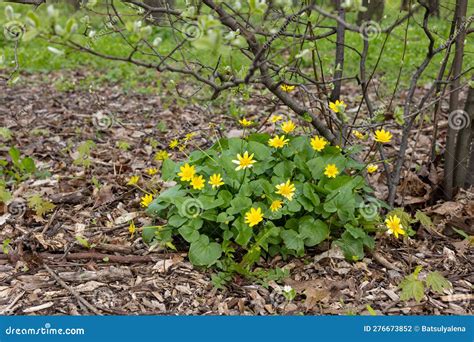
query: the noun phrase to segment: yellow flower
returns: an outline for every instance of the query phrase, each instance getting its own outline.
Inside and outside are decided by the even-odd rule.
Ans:
[[[169,155],[167,151],[163,150],[160,151],[156,153],[158,154],[156,154],[154,159],[158,161],[160,160],[164,160],[169,158]]]
[[[195,132],[191,132],[191,133],[186,134],[184,140],[183,138],[184,142],[186,142],[192,139],[196,134]]]
[[[397,239],[399,235],[405,235],[406,233],[402,226],[400,222],[401,222],[400,218],[396,215],[392,215],[394,216],[388,216],[388,217],[385,221],[386,225],[388,229],[386,233],[390,235],[393,234]]]
[[[289,92],[288,93],[294,90],[295,88],[295,86],[293,85],[281,84],[280,87],[281,90],[285,92]]]
[[[289,180],[285,183],[282,183],[278,185],[276,185],[277,190],[276,193],[281,195],[286,198],[290,201],[292,200],[295,192],[295,186]]]
[[[361,133],[361,132],[357,130],[353,130],[352,132],[355,137],[361,140],[364,140],[365,139],[365,135]]]
[[[245,223],[248,223],[250,227],[252,227],[256,225],[262,221],[263,219],[263,214],[260,208],[254,209],[256,208],[251,208],[245,215]]]
[[[180,167],[180,171],[182,171],[177,175],[179,176],[181,181],[191,181],[194,176],[196,171],[195,170],[194,166],[189,166],[189,164],[187,162],[185,165]]]
[[[195,175],[197,176],[193,176],[190,183],[194,190],[201,190],[205,185],[205,181],[202,175]]]
[[[282,131],[288,134],[295,130],[296,126],[295,125],[291,120],[289,120],[285,122],[281,125],[281,129],[284,130]]]
[[[141,203],[140,201],[141,206],[146,208],[147,207],[153,202],[153,195],[149,194],[147,194],[141,198]]]
[[[378,170],[378,166],[373,164],[368,164],[366,168],[368,173],[370,174],[376,172]]]
[[[244,119],[239,120],[239,122],[242,126],[247,127],[253,125],[254,122],[250,120],[251,121],[246,120],[246,118],[242,118]]]
[[[254,153],[249,156],[248,150],[247,152],[246,150],[242,157],[240,154],[237,154],[237,156],[238,160],[232,160],[232,162],[238,165],[235,170],[240,170],[248,168],[251,168],[256,161],[257,160],[253,160]]]
[[[329,106],[332,111],[336,113],[343,112],[346,110],[344,109],[348,106],[342,101],[337,100],[334,102],[330,102]]]
[[[328,164],[325,169],[325,170],[324,174],[329,178],[335,178],[339,173],[339,171],[335,164]]]
[[[133,220],[132,220],[129,225],[129,232],[131,235],[132,236],[133,236],[136,230],[136,227]]]
[[[286,140],[284,135],[281,135],[279,138],[277,134],[276,136],[271,139],[268,140],[268,144],[270,147],[279,148],[283,148],[289,141],[287,138]]]
[[[169,147],[173,149],[177,147],[179,143],[178,139],[174,139],[169,143]]]
[[[136,185],[138,182],[140,178],[139,176],[135,175],[133,176],[131,176],[127,184],[128,185]]]
[[[321,152],[325,147],[328,143],[324,138],[317,136],[316,136],[311,139],[311,145],[313,149],[319,152]]]
[[[281,120],[282,120],[282,115],[273,115],[270,117],[270,121],[273,123],[275,123]]]
[[[386,131],[383,129],[379,130],[376,130],[375,133],[375,141],[382,143],[390,143],[392,136],[391,132],[387,131]]]
[[[178,150],[181,152],[182,152],[186,149],[186,145],[184,144],[183,144],[179,146]]]
[[[282,206],[282,201],[278,200],[274,200],[271,205],[270,208],[272,212],[278,211]]]
[[[147,174],[151,176],[152,176],[158,173],[158,170],[155,168],[148,168],[146,171]]]
[[[222,185],[224,185],[224,183],[222,179],[220,174],[215,174],[211,175],[208,183],[213,186],[212,187],[212,188],[219,187]]]

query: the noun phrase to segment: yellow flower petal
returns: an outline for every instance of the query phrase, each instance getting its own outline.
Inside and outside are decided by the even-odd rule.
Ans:
[[[288,120],[281,125],[281,129],[282,129],[284,133],[288,134],[294,131],[296,127],[296,125],[290,120]]]
[[[339,171],[335,164],[328,164],[325,169],[325,170],[324,174],[329,178],[335,178],[339,173]]]
[[[283,135],[280,136],[280,138],[277,134],[276,136],[268,140],[268,144],[270,147],[279,148],[283,148],[289,141],[289,139],[285,139],[285,136]]]
[[[224,185],[224,183],[220,174],[215,174],[211,175],[208,183],[213,187],[211,188],[221,187],[219,186]]]
[[[374,140],[380,143],[390,143],[393,136],[392,137],[392,133],[383,129],[379,130],[376,130],[375,132],[375,136]]]
[[[282,183],[278,185],[276,185],[276,189],[277,189],[276,193],[281,195],[286,198],[290,201],[292,200],[295,192],[295,188],[294,184],[291,183],[288,179],[286,183]]]
[[[141,203],[140,201],[141,206],[146,208],[147,207],[153,202],[153,195],[149,194],[147,194],[141,198]]]
[[[196,171],[195,170],[194,166],[190,166],[187,162],[185,165],[180,167],[180,171],[182,171],[177,175],[179,176],[181,181],[191,181],[194,176]]]
[[[250,227],[252,227],[256,225],[262,221],[264,216],[260,208],[254,209],[256,208],[251,208],[245,215],[245,223],[249,224]]]
[[[248,151],[245,151],[245,153],[243,155],[237,154],[237,160],[232,160],[232,162],[238,165],[235,170],[239,171],[240,170],[248,168],[251,168],[256,161],[257,160],[253,160],[254,154],[249,155]]]

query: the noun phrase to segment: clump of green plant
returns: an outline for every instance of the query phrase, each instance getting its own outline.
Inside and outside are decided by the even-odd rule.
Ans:
[[[28,207],[31,209],[35,211],[36,215],[42,217],[49,212],[50,212],[55,209],[55,205],[51,202],[42,198],[40,194],[34,194],[28,198]]]
[[[36,165],[32,158],[26,156],[22,156],[20,151],[13,147],[9,149],[8,154],[9,158],[0,159],[0,202],[8,202],[12,196],[8,189],[10,183],[19,183],[29,178],[37,173]]]
[[[343,151],[320,136],[292,135],[296,127],[292,120],[281,124],[281,135],[273,135],[256,133],[240,138],[221,138],[210,149],[193,151],[186,162],[178,163],[166,158],[162,165],[162,178],[166,181],[177,181],[176,185],[163,191],[154,199],[148,198],[142,205],[147,207],[146,213],[155,219],[168,222],[156,235],[144,229],[144,241],[151,243],[170,244],[177,236],[189,243],[189,259],[194,265],[205,266],[216,265],[220,268],[245,273],[262,257],[280,255],[303,256],[306,248],[315,246],[328,240],[339,246],[349,260],[360,260],[364,255],[364,247],[373,248],[375,240],[367,234],[375,229],[380,220],[377,208],[366,210],[377,201],[369,196],[371,191],[362,174],[367,166],[353,158],[358,148],[349,148]],[[244,119],[239,122],[245,127],[253,123]]]
[[[445,290],[452,288],[452,284],[442,275],[438,272],[429,272],[424,279],[420,279],[419,275],[422,269],[422,266],[417,266],[412,274],[410,274],[403,279],[399,285],[400,290],[401,288],[401,293],[400,300],[407,301],[411,299],[415,299],[418,303],[423,299],[425,292],[425,286],[432,291],[439,294],[443,294]]]
[[[10,160],[4,159],[0,159],[0,176],[8,180],[15,180],[16,182],[20,182],[28,178],[36,172],[36,168],[35,163],[31,157],[26,156],[22,157],[20,150],[13,147],[9,149],[8,155],[9,153]]]
[[[77,157],[75,158],[73,163],[76,165],[84,167],[86,169],[90,167],[91,165],[91,155],[92,149],[96,146],[94,142],[91,140],[87,140],[80,144],[77,149]]]

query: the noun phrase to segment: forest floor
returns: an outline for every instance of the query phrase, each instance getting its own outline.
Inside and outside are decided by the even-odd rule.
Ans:
[[[375,250],[359,262],[351,263],[345,261],[340,251],[327,244],[312,250],[303,258],[263,260],[258,267],[271,268],[279,267],[289,271],[286,279],[256,281],[235,277],[222,289],[216,289],[211,280],[212,270],[194,268],[187,260],[185,250],[177,252],[148,248],[138,233],[131,237],[128,228],[130,220],[135,220],[138,228],[149,223],[141,208],[139,191],[127,185],[129,178],[156,164],[153,157],[158,150],[166,149],[170,140],[190,131],[197,131],[196,144],[209,144],[205,129],[209,124],[209,113],[196,105],[163,107],[161,95],[126,94],[117,86],[111,85],[88,91],[58,91],[53,85],[56,74],[51,74],[47,84],[39,76],[26,75],[24,83],[10,87],[0,84],[0,127],[8,127],[13,133],[12,139],[0,146],[0,157],[6,157],[9,147],[14,146],[35,160],[38,169],[49,171],[44,177],[26,180],[14,189],[13,198],[19,203],[35,193],[55,204],[55,208],[43,217],[28,209],[17,217],[0,204],[0,241],[10,240],[4,247],[9,254],[0,254],[0,315],[57,315],[113,314],[156,315],[222,314],[229,315],[317,314],[473,314],[474,252],[471,243],[451,228],[457,227],[474,236],[474,192],[463,191],[451,202],[435,203],[430,201],[440,179],[441,169],[411,168],[400,190],[404,197],[398,201],[408,208],[421,208],[434,220],[434,227],[416,227],[416,235],[406,240],[393,240],[384,235],[377,236]],[[423,267],[419,278],[425,277],[428,271],[439,271],[454,287],[442,295],[427,291],[421,302],[400,300],[399,282],[419,265]],[[430,128],[428,124],[420,130],[416,151],[409,150],[414,166],[430,147]],[[73,163],[78,159],[78,145],[91,139],[96,143],[90,154],[90,168]],[[212,115],[212,122],[218,122],[224,135],[239,133],[235,120],[227,115]],[[381,198],[386,194],[382,172],[371,177],[372,184]],[[291,285],[298,295],[291,303],[286,302],[281,291],[283,285]],[[248,112],[258,116],[257,105],[250,100]],[[80,80],[85,73],[75,72],[68,76]],[[86,242],[76,239],[79,234]]]

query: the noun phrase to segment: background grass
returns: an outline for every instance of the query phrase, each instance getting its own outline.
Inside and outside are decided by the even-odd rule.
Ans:
[[[56,85],[59,90],[71,90],[77,87],[86,88],[95,83],[118,83],[125,89],[146,92],[157,91],[162,85],[158,79],[156,71],[121,62],[115,62],[90,55],[67,50],[65,55],[55,55],[46,48],[52,44],[45,40],[35,39],[26,44],[22,43],[19,49],[19,58],[22,69],[27,72],[47,74],[53,71],[85,69],[86,78],[78,82],[64,77],[57,80]],[[376,75],[383,86],[380,91],[392,92],[402,59],[406,23],[396,28],[389,37],[378,65]],[[421,26],[422,20],[422,11],[419,11],[410,21],[408,28],[407,49],[401,79],[401,88],[406,87],[414,71],[424,58],[426,54],[428,42]],[[437,46],[445,42],[449,35],[450,21],[452,17],[453,3],[442,5],[440,18],[430,18],[430,28],[434,33]],[[126,55],[130,48],[118,35],[103,35],[95,44],[96,50],[112,55],[121,56]],[[334,69],[335,35],[317,42],[318,49],[326,78],[331,78]],[[367,64],[367,73],[369,76],[377,62],[386,36],[382,35],[371,41]],[[358,75],[360,56],[350,48],[346,49],[344,77]],[[386,27],[402,14],[399,10],[399,1],[387,0],[385,15],[380,24],[382,28]],[[189,60],[195,58],[211,66],[217,62],[218,55],[210,51],[195,51],[188,49],[186,53]],[[175,47],[175,38],[167,30],[155,29],[154,36],[160,36],[163,40],[159,49],[164,55]],[[421,85],[431,82],[436,77],[443,54],[438,54],[431,63],[421,79]],[[7,62],[13,60],[13,44],[1,37],[0,42],[0,54],[3,53]],[[472,38],[468,37],[466,43],[466,57],[464,61],[465,70],[474,67],[472,59],[473,47]],[[362,41],[357,33],[347,32],[346,44],[361,51]],[[84,15],[83,11],[74,13],[72,9],[60,5],[61,14],[60,21],[64,23],[72,14],[78,18]],[[235,69],[239,69],[243,66],[248,66],[250,62],[243,56],[232,54],[232,64]],[[292,42],[291,38],[278,40],[274,48],[283,48]],[[24,14],[32,7],[12,4],[16,12]],[[6,3],[0,3],[0,25],[7,21],[4,14]],[[102,19],[90,17],[98,28],[103,27]],[[46,7],[42,6],[37,10],[40,17],[45,15]],[[350,22],[355,22],[355,14],[351,13],[346,19]],[[170,75],[167,80],[178,80],[182,76]],[[333,25],[334,21],[325,19],[324,24]],[[285,57],[276,55],[276,60],[282,62]],[[269,22],[267,29],[275,28]],[[469,11],[472,15],[473,10],[470,6]],[[309,44],[303,48],[311,48]]]

